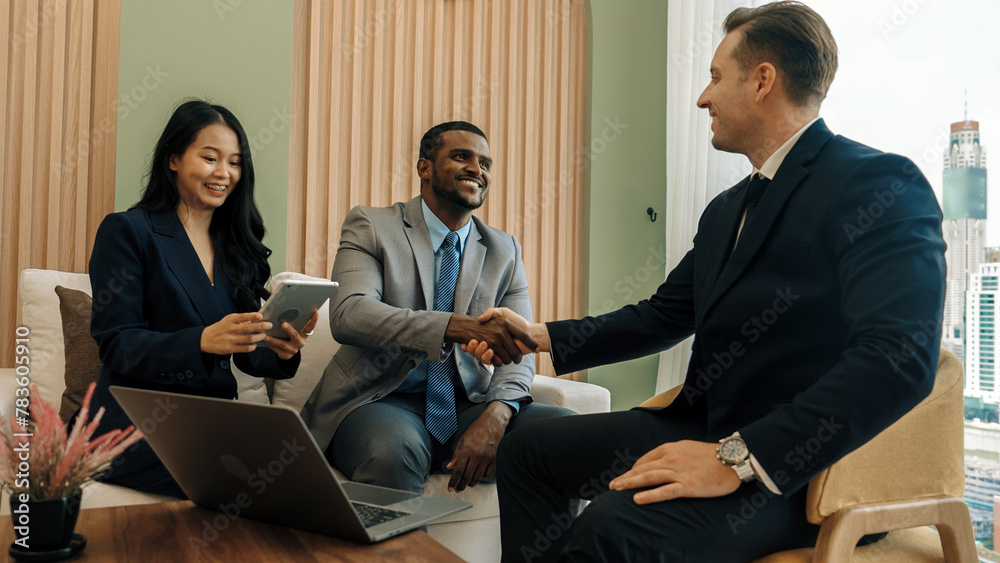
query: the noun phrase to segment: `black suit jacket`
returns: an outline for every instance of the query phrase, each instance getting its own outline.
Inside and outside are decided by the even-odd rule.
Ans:
[[[103,365],[90,413],[103,406],[106,410],[98,432],[127,427],[131,423],[108,390],[110,384],[229,399],[237,397],[237,384],[232,374],[229,355],[204,354],[200,348],[201,332],[232,312],[250,312],[236,308],[231,297],[232,288],[219,260],[215,260],[214,272],[215,286],[211,283],[176,213],[154,213],[135,209],[129,212],[108,214],[98,229],[89,268],[93,295],[91,332],[98,345]],[[282,362],[272,350],[260,349],[248,354],[236,354],[231,357],[241,370],[251,375],[281,379],[293,376],[300,360],[300,354]],[[114,474],[121,474],[159,462],[143,443],[143,448],[134,454],[126,453],[115,463]]]
[[[556,370],[562,373],[659,352],[694,334],[693,353],[681,396],[662,414],[697,417],[705,422],[707,440],[716,440],[739,430],[754,455],[783,492],[793,492],[826,467],[873,437],[920,401],[932,389],[939,349],[945,270],[940,208],[929,184],[913,163],[832,134],[820,119],[805,132],[782,163],[734,249],[748,178],[716,197],[703,212],[693,246],[651,298],[602,316],[549,324]]]

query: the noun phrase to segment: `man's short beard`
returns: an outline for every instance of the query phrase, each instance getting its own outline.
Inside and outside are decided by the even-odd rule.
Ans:
[[[442,184],[436,176],[432,179],[431,186],[433,191],[439,199],[453,203],[467,210],[475,210],[480,208],[484,204],[486,191],[484,189],[478,203],[472,203],[462,197],[459,193],[457,189],[447,190],[442,187]]]

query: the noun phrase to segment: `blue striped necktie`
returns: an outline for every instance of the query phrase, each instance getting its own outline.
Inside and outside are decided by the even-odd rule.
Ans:
[[[440,443],[445,443],[457,429],[457,421],[454,386],[454,377],[457,371],[454,354],[443,361],[427,364],[427,379],[425,424],[430,434]],[[455,287],[459,271],[459,253],[457,248],[458,236],[455,232],[449,232],[441,247],[440,273],[435,294],[434,311],[453,312]]]

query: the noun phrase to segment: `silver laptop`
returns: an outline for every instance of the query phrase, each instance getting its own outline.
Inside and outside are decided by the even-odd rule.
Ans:
[[[297,412],[287,407],[243,402],[113,386],[110,391],[136,426],[144,432],[146,440],[189,498],[199,506],[223,512],[232,519],[241,516],[312,532],[368,543],[380,541],[424,525],[436,519],[471,507],[471,503],[339,480]]]

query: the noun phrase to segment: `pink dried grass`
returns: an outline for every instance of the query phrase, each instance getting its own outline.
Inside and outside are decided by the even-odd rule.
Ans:
[[[141,432],[131,426],[123,430],[114,430],[92,440],[104,412],[103,406],[88,422],[90,403],[96,384],[91,382],[84,399],[80,411],[69,434],[56,409],[45,401],[36,398],[30,402],[30,421],[26,427],[17,424],[14,415],[8,421],[0,417],[0,485],[5,486],[17,493],[27,492],[32,500],[59,498],[73,494],[87,482],[108,468],[114,458],[143,437]],[[27,443],[29,469],[27,475],[19,471],[20,457],[25,443]],[[32,386],[33,397],[39,397],[37,386]],[[32,435],[15,437],[15,433]]]

